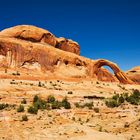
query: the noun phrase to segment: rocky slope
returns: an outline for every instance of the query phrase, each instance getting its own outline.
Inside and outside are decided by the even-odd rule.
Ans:
[[[127,71],[126,74],[131,80],[135,81],[135,82],[140,84],[140,66],[139,66],[132,68],[132,69]]]
[[[21,25],[6,29],[0,32],[0,64],[1,68],[10,69],[20,70],[23,69],[30,69],[29,65],[30,66],[39,72],[49,75],[50,72],[55,77],[78,78],[92,78],[104,81],[116,81],[114,82],[120,81],[121,83],[130,84],[137,82],[132,80],[122,71],[120,69],[117,65],[107,60],[101,59],[97,60],[93,60],[80,56],[80,46],[75,42],[69,39],[62,38],[58,38],[48,31],[34,26],[25,25]],[[106,69],[100,68],[103,66],[109,66],[114,71],[114,75],[110,74]],[[33,73],[30,70],[29,73]]]

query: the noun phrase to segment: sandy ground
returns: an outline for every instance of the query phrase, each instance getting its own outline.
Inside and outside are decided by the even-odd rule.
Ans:
[[[140,106],[136,106],[126,103],[119,107],[111,109],[107,107],[102,99],[85,99],[84,96],[92,96],[103,97],[107,98],[113,96],[114,92],[119,94],[132,91],[132,89],[140,89],[140,85],[122,85],[118,83],[112,83],[83,80],[76,82],[77,81],[55,80],[50,80],[41,81],[42,87],[38,86],[39,81],[26,80],[22,80],[0,79],[0,103],[16,104],[15,108],[0,110],[0,139],[11,140],[75,140],[133,140],[140,140]],[[68,110],[64,109],[49,110],[39,111],[37,115],[34,115],[27,113],[27,108],[32,102],[34,95],[37,95],[46,100],[48,95],[53,95],[59,100],[67,96],[69,101],[71,102],[72,108]],[[94,107],[99,107],[99,113],[97,113],[92,109],[85,108],[79,109],[74,106],[74,103],[79,102],[90,102],[93,101]],[[24,97],[27,101],[27,104],[23,106],[25,106],[25,112],[18,113],[16,109]],[[21,116],[26,114],[29,120],[27,122],[21,121]],[[129,123],[129,127],[124,127],[125,123]],[[72,90],[72,95],[67,93]]]

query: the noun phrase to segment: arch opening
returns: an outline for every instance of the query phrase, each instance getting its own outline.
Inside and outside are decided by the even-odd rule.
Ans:
[[[93,69],[94,74],[98,75],[97,74],[99,69],[103,66],[107,66],[111,68],[114,73],[114,74],[118,80],[122,83],[128,84],[129,83],[133,83],[126,75],[125,73],[121,71],[119,67],[115,64],[107,60],[101,59],[97,60],[96,60],[94,64]]]
[[[105,69],[107,70],[107,71],[114,75],[114,71],[108,66],[105,65],[101,67]]]

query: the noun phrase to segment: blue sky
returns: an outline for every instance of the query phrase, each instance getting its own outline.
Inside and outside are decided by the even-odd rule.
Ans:
[[[22,1],[18,0],[7,0],[1,1],[0,8],[0,30],[9,27],[16,25],[23,24],[29,24],[38,26],[44,28],[48,30],[54,34],[59,37],[63,36],[67,38],[71,38],[79,43],[81,47],[81,55],[89,58],[96,59],[102,58],[107,59],[114,62],[118,64],[122,70],[127,70],[135,66],[140,65],[140,0],[26,0]]]

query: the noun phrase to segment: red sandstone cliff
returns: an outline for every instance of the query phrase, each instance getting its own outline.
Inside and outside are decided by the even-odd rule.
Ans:
[[[48,31],[34,26],[22,25],[6,29],[0,32],[0,66],[8,69],[12,68],[18,70],[16,69],[20,69],[31,68],[28,66],[33,66],[37,67],[38,70],[45,74],[52,74],[55,76],[71,78],[71,77],[80,78],[93,78],[104,81],[119,81],[126,84],[129,83],[134,83],[132,79],[128,78],[126,74],[120,70],[120,68],[115,64],[109,61],[101,59],[97,60],[93,60],[80,56],[80,46],[75,42],[71,40],[63,38],[58,38]],[[110,66],[113,71],[114,71],[114,75],[110,74],[106,69],[100,68],[105,65]]]

